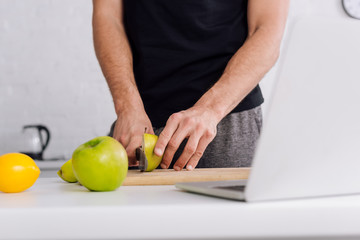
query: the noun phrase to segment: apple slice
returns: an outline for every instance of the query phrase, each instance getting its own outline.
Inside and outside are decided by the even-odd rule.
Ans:
[[[157,156],[154,152],[154,149],[158,139],[158,136],[152,134],[144,133],[143,137],[142,146],[136,149],[136,157],[140,162],[139,167],[141,171],[145,171],[148,172],[152,171],[157,168],[160,164],[162,160],[162,155],[161,157]]]

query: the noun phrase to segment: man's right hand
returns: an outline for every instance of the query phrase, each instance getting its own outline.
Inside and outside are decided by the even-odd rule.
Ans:
[[[115,108],[118,118],[114,128],[113,137],[119,141],[125,148],[127,152],[130,166],[138,165],[135,156],[135,151],[142,143],[142,137],[146,128],[148,133],[153,133],[152,125],[145,111],[135,80],[133,72],[133,63],[132,54],[129,42],[127,38],[123,21],[123,1],[118,0],[112,1],[93,0],[93,31],[95,52],[111,92],[114,102]]]
[[[135,153],[136,149],[142,145],[142,139],[146,128],[146,133],[154,134],[151,122],[145,112],[132,111],[130,114],[122,114],[122,116],[119,116],[115,124],[114,130],[113,137],[117,140],[123,145],[126,150],[128,157],[129,162],[129,166],[138,166],[138,161],[136,160]]]

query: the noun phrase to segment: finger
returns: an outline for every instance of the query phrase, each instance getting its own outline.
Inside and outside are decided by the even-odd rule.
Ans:
[[[130,139],[131,138],[127,135],[123,134],[122,135],[120,131],[115,128],[113,136],[113,138],[120,142],[124,147],[125,149],[129,143]]]
[[[155,135],[154,131],[152,127],[150,127],[148,131],[148,133]]]
[[[159,156],[162,156],[164,153],[165,149],[168,144],[174,133],[178,127],[180,119],[180,114],[178,113],[174,113],[176,114],[171,115],[167,122],[165,127],[161,133],[160,134],[157,142],[155,146],[154,153]]]
[[[139,165],[139,161],[137,160],[135,155],[131,154],[132,155],[128,155],[128,165],[131,166],[137,166]]]
[[[130,136],[127,132],[125,135],[124,131],[122,131],[119,123],[121,122],[117,120],[114,129],[113,138],[120,142],[123,146],[124,148],[128,148],[127,147],[130,141]]]
[[[144,131],[145,132],[143,133],[154,134],[154,132],[152,126],[148,127],[145,127]]]
[[[140,136],[134,136],[127,147],[126,150],[128,156],[129,164],[130,166],[134,166],[137,165],[136,152],[136,148],[140,147],[142,143],[142,137]]]
[[[186,169],[191,171],[192,170],[196,167],[203,154],[204,153],[206,148],[212,140],[213,139],[203,136],[200,140],[199,142],[196,150],[188,162],[186,166]]]
[[[190,159],[193,155],[197,149],[201,135],[199,134],[195,134],[195,133],[190,136],[186,145],[181,155],[174,165],[174,170],[178,171],[183,169],[186,164]]]
[[[131,166],[137,166],[138,164],[138,162],[134,154],[128,154],[128,165]]]
[[[168,145],[167,145],[164,153],[162,162],[161,167],[168,168],[174,156],[180,145],[183,141],[188,135],[188,129],[184,128],[178,128],[168,143]]]

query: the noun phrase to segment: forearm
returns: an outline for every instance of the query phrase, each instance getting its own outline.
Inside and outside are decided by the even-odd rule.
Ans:
[[[202,97],[194,106],[214,112],[217,119],[219,121],[235,108],[251,91],[256,86],[277,60],[279,53],[280,45],[286,22],[289,4],[289,0],[276,0],[266,1],[265,5],[263,0],[248,0],[248,28],[249,32],[248,37],[244,44],[230,60],[223,74],[216,84],[207,92]]]
[[[143,109],[143,105],[136,85],[133,72],[132,55],[130,47],[124,28],[122,20],[122,15],[112,16],[108,12],[102,11],[101,7],[95,7],[96,5],[94,1],[93,26],[93,32],[95,52],[111,92],[114,101],[115,109],[117,115],[131,111],[131,109]]]
[[[215,112],[216,115],[219,121],[235,108],[250,92],[256,86],[277,60],[279,53],[280,40],[270,32],[260,29],[259,29],[251,36],[250,36],[244,44],[230,60],[223,74],[216,84],[205,93],[195,105],[195,107],[203,107]]]

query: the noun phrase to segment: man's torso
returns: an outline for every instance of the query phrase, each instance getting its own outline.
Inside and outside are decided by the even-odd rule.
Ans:
[[[125,26],[133,54],[135,79],[147,113],[154,127],[161,127],[165,125],[166,121],[171,114],[188,108],[194,105],[199,98],[220,78],[229,60],[244,43],[248,34],[247,21],[247,1],[242,0],[130,0],[124,0]],[[237,112],[253,108],[261,104],[263,99],[258,85],[233,111]]]

